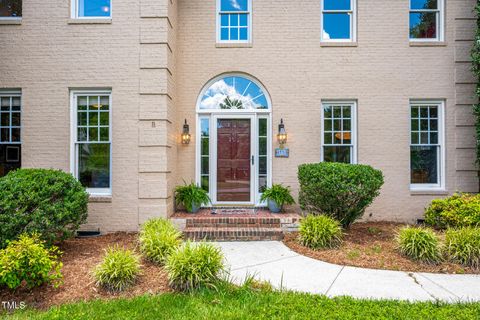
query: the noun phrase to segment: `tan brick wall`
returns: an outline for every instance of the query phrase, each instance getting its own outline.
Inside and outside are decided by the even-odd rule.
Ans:
[[[469,191],[478,184],[473,169],[472,143],[473,131],[470,122],[464,124],[472,110],[466,105],[473,102],[473,85],[455,86],[456,79],[471,81],[467,66],[456,66],[455,59],[468,59],[468,49],[458,44],[458,38],[470,40],[472,23],[458,18],[469,17],[474,1],[447,1],[445,46],[410,46],[408,39],[408,1],[358,0],[358,47],[320,47],[320,1],[253,1],[253,46],[249,48],[216,48],[215,43],[215,1],[181,0],[179,4],[179,22],[177,67],[178,119],[187,118],[190,124],[195,124],[195,106],[200,89],[212,78],[225,72],[245,72],[259,79],[269,92],[272,100],[274,135],[278,123],[283,117],[289,136],[288,146],[291,154],[290,159],[273,159],[273,182],[291,185],[296,193],[298,188],[296,174],[298,164],[309,162],[318,162],[320,158],[320,119],[321,101],[327,99],[356,99],[358,103],[358,161],[381,169],[385,175],[385,183],[381,195],[367,211],[367,217],[411,222],[420,217],[429,201],[440,195],[416,195],[409,191],[409,100],[415,98],[446,99],[446,178],[448,191],[453,192],[460,186]],[[194,179],[195,147],[191,146],[178,148],[177,183],[184,179]],[[467,149],[457,154],[457,147]],[[456,117],[461,124],[455,127]],[[182,129],[177,121],[177,132]]]
[[[478,185],[473,166],[473,138],[471,104],[475,102],[473,81],[468,68],[474,0],[449,0],[447,4],[445,47],[410,47],[408,40],[408,1],[358,0],[358,47],[320,47],[320,1],[253,0],[253,46],[249,48],[216,48],[215,1],[187,0],[164,0],[114,1],[112,24],[69,24],[69,1],[51,0],[40,1],[24,0],[22,25],[0,25],[0,88],[21,88],[23,100],[23,167],[52,167],[70,171],[70,113],[69,90],[73,88],[112,88],[113,169],[112,202],[90,203],[89,223],[84,228],[99,228],[103,231],[134,230],[149,217],[170,215],[173,209],[173,186],[194,178],[195,162],[195,145],[181,146],[179,139],[184,117],[188,120],[193,135],[195,131],[195,104],[200,90],[208,80],[224,72],[245,72],[259,79],[269,92],[273,103],[273,130],[283,117],[289,136],[290,159],[273,159],[273,181],[291,185],[297,193],[296,171],[298,164],[320,160],[320,108],[322,99],[356,99],[358,103],[358,160],[384,170],[386,182],[381,195],[368,212],[372,219],[389,219],[409,221],[421,216],[423,207],[436,195],[412,195],[409,190],[409,98],[431,98],[446,99],[447,188],[450,193],[456,190],[475,191]]]

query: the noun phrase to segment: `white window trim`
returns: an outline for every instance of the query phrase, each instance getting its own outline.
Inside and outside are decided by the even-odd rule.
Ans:
[[[19,125],[20,131],[20,141],[10,142],[1,142],[0,140],[0,144],[4,144],[15,145],[15,144],[20,145],[22,144],[23,136],[23,101],[22,94],[21,90],[0,90],[0,99],[3,97],[20,97],[20,127]],[[10,141],[11,139],[11,130],[13,126],[11,124],[11,118],[10,121]],[[12,112],[10,110],[10,117]],[[16,125],[15,128],[19,128]]]
[[[216,5],[216,43],[239,44],[247,44],[252,43],[252,29],[253,29],[252,25],[253,15],[252,0],[248,0],[248,5],[249,11],[220,11],[221,7],[221,0],[217,0]],[[248,31],[247,36],[248,34],[248,40],[221,40],[221,13],[226,14],[230,13],[235,14],[248,14],[248,25],[247,29]]]
[[[104,20],[108,20],[112,19],[112,14],[113,8],[112,10],[113,4],[113,0],[110,1],[110,3],[109,16],[96,16],[80,17],[78,13],[78,4],[79,0],[71,0],[71,18],[73,19],[88,20],[97,19]]]
[[[409,141],[409,155],[412,144],[411,141],[411,108],[417,106],[434,106],[438,107],[438,145],[440,149],[438,157],[437,170],[439,176],[438,179],[439,183],[435,184],[416,184],[410,183],[410,191],[446,191],[446,170],[445,161],[446,157],[445,142],[445,101],[441,100],[411,100],[409,106],[409,114],[408,118],[409,122],[409,133],[408,137]],[[411,155],[409,158],[409,181],[411,181]]]
[[[438,0],[438,9],[411,9],[411,0],[409,0],[409,7],[408,28],[409,42],[440,42],[444,41],[445,29],[445,0]],[[410,38],[410,12],[438,12],[436,17],[437,29],[437,38]]]
[[[78,179],[78,166],[76,144],[77,146],[77,97],[85,95],[109,95],[109,131],[110,155],[110,188],[88,188],[86,189],[89,194],[93,196],[112,196],[112,190],[112,152],[113,147],[112,138],[112,90],[72,90],[70,93],[70,116],[71,130],[70,135],[71,139],[70,146],[70,171],[73,176]]]
[[[342,145],[332,144],[325,145],[324,140],[324,107],[329,106],[347,105],[351,106],[351,131],[352,135],[351,139],[352,143],[349,145],[343,145],[344,146],[352,146],[351,163],[353,164],[357,164],[357,148],[358,150],[357,141],[357,101],[353,100],[327,100],[321,102],[321,140],[320,161],[323,162],[324,160],[324,146],[342,146]]]
[[[324,0],[320,0],[321,7],[320,16],[320,42],[323,43],[333,42],[334,43],[345,43],[356,42],[357,40],[357,0],[351,0],[351,10],[324,10]],[[350,16],[350,39],[325,39],[324,36],[324,24],[323,26],[324,21],[323,17],[324,13],[348,13]]]

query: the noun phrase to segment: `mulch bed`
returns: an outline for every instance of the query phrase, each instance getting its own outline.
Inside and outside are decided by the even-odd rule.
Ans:
[[[316,259],[336,264],[367,268],[417,272],[469,274],[480,274],[480,270],[477,270],[456,264],[445,262],[434,265],[427,264],[413,261],[400,254],[396,249],[396,244],[394,239],[399,228],[403,226],[402,224],[383,222],[370,222],[366,223],[356,223],[350,229],[345,232],[344,240],[340,248],[314,251],[302,245],[298,241],[298,233],[292,233],[285,236],[284,243],[292,250],[303,255]]]
[[[6,301],[25,302],[28,307],[34,308],[45,309],[51,306],[67,303],[97,299],[109,299],[121,297],[132,297],[148,293],[155,294],[169,291],[167,275],[163,269],[147,261],[142,260],[142,274],[135,285],[120,293],[110,293],[96,286],[90,272],[102,259],[106,247],[117,244],[133,249],[137,247],[136,234],[128,233],[116,233],[92,238],[78,238],[65,241],[59,248],[63,253],[61,260],[63,264],[62,272],[63,276],[63,284],[57,288],[50,285],[46,285],[30,290],[22,287],[15,292],[0,288],[0,301]]]

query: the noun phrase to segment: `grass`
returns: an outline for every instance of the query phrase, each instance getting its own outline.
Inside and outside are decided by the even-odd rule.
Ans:
[[[226,319],[337,319],[345,320],[374,319],[480,319],[480,303],[462,304],[448,304],[428,302],[415,303],[388,301],[357,300],[343,297],[331,299],[321,296],[289,292],[279,292],[268,290],[257,290],[249,288],[229,288],[216,291],[212,290],[203,290],[188,294],[168,293],[156,296],[148,295],[142,296],[132,299],[120,299],[108,301],[98,301],[76,303],[53,308],[46,312],[30,310],[19,311],[8,319],[67,319],[71,320],[90,319],[100,320],[105,319]]]

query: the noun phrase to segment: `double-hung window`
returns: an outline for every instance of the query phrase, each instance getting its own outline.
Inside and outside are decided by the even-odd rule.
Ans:
[[[0,0],[0,19],[2,20],[6,20],[10,19],[13,20],[17,19],[21,19],[22,15],[22,0]]]
[[[73,114],[73,128],[72,132],[73,142],[72,156],[73,160],[72,168],[76,177],[87,189],[91,194],[106,195],[111,194],[111,93],[107,91],[91,92],[72,92]]]
[[[322,110],[322,161],[331,162],[352,163],[356,163],[356,102],[324,102]]]
[[[412,41],[442,41],[443,39],[443,0],[410,0],[410,11],[409,15],[410,39]]]
[[[251,25],[252,19],[251,15],[252,7],[252,0],[217,0],[217,42],[224,43],[247,43],[251,42]]]
[[[21,92],[4,92],[0,91],[0,177],[5,175],[10,171],[17,169],[21,167]]]
[[[443,126],[443,102],[416,101],[411,103],[410,108],[410,123],[411,137],[410,150],[411,189],[429,189],[434,188],[441,189],[444,185],[444,147],[443,143],[444,139]]]
[[[94,19],[107,19],[111,18],[111,0],[72,0],[72,18],[83,19],[81,18]]]
[[[321,0],[321,42],[352,42],[356,41],[356,0]]]

